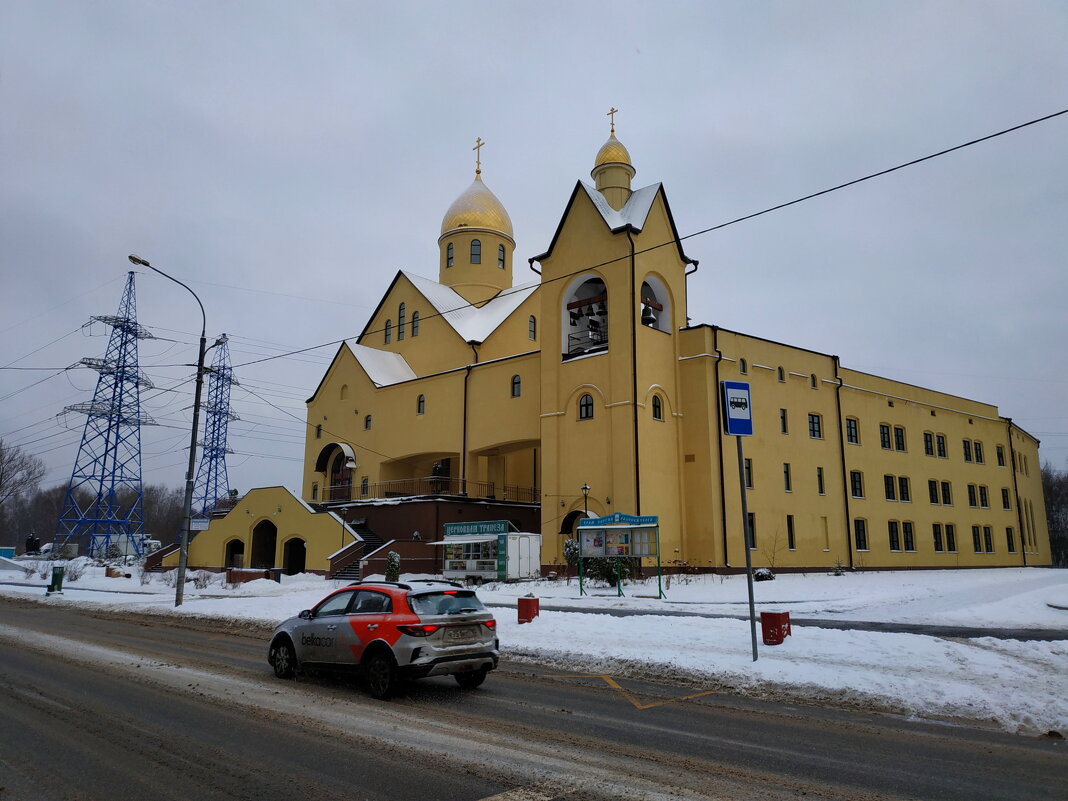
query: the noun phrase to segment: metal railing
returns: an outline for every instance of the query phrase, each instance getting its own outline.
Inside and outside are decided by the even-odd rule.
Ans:
[[[535,504],[540,502],[540,490],[535,487],[524,487],[516,485],[497,485],[493,482],[468,480],[452,477],[428,476],[373,482],[356,487],[355,499],[372,499],[391,498],[422,495],[449,495],[504,500],[514,502]],[[336,499],[331,491],[330,500]]]
[[[568,348],[567,355],[574,355],[606,349],[608,344],[608,335],[607,328],[594,330],[585,330],[574,333],[568,335]]]

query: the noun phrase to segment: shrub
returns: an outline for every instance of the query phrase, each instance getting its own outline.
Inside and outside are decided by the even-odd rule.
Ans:
[[[633,558],[593,558],[583,560],[584,577],[588,579],[605,581],[610,587],[615,587],[617,582],[617,561],[618,563],[618,574],[623,580],[641,578],[640,560]]]
[[[86,562],[79,560],[77,561],[72,561],[67,563],[65,570],[65,579],[70,582],[76,581],[84,575],[86,567]]]
[[[385,581],[395,582],[399,581],[401,557],[396,551],[389,551],[386,556]]]
[[[198,570],[193,573],[192,579],[194,586],[198,589],[206,589],[211,584],[214,574],[209,571],[203,570]]]
[[[763,567],[755,569],[754,573],[754,581],[767,581],[774,580],[775,576],[772,570],[768,568]]]

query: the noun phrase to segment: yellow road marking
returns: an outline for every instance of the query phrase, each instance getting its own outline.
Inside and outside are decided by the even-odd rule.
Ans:
[[[555,674],[548,676],[555,678],[598,678],[602,680],[610,687],[616,690],[636,708],[640,710],[652,708],[672,703],[689,700],[713,694],[717,691],[705,691],[681,697],[663,700],[646,704],[641,703],[633,694],[624,688],[609,675],[599,674]]]

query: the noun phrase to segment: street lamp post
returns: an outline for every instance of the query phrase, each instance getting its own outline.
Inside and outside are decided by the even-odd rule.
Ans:
[[[591,487],[588,484],[584,483],[581,489],[584,499],[584,518],[588,516],[588,498]]]
[[[175,598],[175,607],[183,604],[185,579],[188,561],[188,548],[191,523],[191,513],[197,440],[206,350],[206,316],[200,299],[190,287],[155,267],[145,260],[136,255],[130,254],[129,259],[133,264],[146,267],[185,288],[197,301],[202,317],[202,329],[200,333],[189,453],[183,509],[183,521],[180,540],[179,560]],[[220,339],[214,346],[221,343]]]

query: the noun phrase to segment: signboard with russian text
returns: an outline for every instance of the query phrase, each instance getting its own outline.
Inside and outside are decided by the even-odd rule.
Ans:
[[[509,521],[477,521],[475,522],[453,523],[444,524],[444,536],[507,534],[511,528]]]

